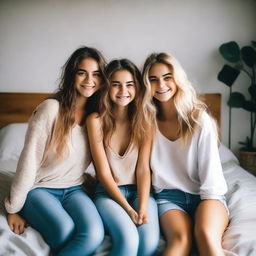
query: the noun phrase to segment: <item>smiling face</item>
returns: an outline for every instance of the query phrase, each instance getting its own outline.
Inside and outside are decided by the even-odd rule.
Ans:
[[[110,90],[109,92],[110,98],[116,105],[121,106],[128,106],[129,103],[132,102],[135,97],[136,91],[136,87],[134,79],[132,75],[129,71],[125,70],[121,70],[114,72],[110,80]]]
[[[87,98],[91,96],[100,88],[101,80],[101,74],[99,68],[99,66],[96,60],[92,58],[85,58],[85,59],[81,61],[76,72],[75,79],[75,87],[79,94],[82,96]]]
[[[152,95],[154,98],[161,102],[165,102],[168,101],[173,98],[177,90],[177,86],[174,80],[173,75],[172,69],[168,65],[161,63],[157,63],[153,64],[149,71],[149,80],[151,85]]]

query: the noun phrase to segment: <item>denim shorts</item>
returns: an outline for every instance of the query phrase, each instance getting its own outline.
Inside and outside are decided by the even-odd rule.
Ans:
[[[196,210],[199,204],[202,200],[201,201],[200,195],[198,195],[187,193],[177,189],[164,189],[160,192],[155,194],[156,201],[158,206],[158,212],[160,217],[163,213],[164,213],[169,210],[178,210],[182,211],[186,213],[193,218],[194,218]],[[218,199],[224,206],[228,213],[229,215],[229,213],[224,195],[222,199]]]

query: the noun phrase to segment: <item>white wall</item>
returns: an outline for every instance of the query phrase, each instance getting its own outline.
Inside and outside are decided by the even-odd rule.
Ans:
[[[235,40],[242,45],[248,44],[251,40],[256,39],[256,0],[136,0],[125,1],[119,0],[73,0],[0,0],[0,92],[51,92],[56,89],[61,67],[72,52],[82,45],[92,46],[101,50],[108,60],[114,58],[125,57],[129,58],[141,67],[147,55],[153,51],[167,51],[177,57],[183,65],[194,85],[199,92],[221,92],[223,101],[222,106],[222,140],[226,145],[228,140],[228,110],[226,103],[228,96],[228,87],[218,81],[216,77],[224,62],[218,53],[219,45],[228,41]],[[243,140],[249,132],[249,114],[242,110],[233,110],[232,146],[235,151],[239,146],[236,141]],[[233,88],[244,87],[246,93],[248,80],[244,75],[240,75],[239,79]]]

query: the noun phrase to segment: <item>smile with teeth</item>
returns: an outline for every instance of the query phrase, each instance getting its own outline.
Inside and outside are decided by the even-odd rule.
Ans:
[[[157,94],[163,94],[171,90],[170,89],[170,88],[167,89],[159,91],[156,91]]]
[[[130,98],[130,96],[117,96],[118,99],[125,99]]]
[[[88,89],[93,88],[95,87],[95,85],[89,86],[91,85],[81,85],[81,87],[86,88],[90,88]]]

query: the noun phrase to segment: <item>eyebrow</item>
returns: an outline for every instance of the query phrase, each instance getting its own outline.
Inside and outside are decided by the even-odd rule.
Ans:
[[[169,75],[172,75],[172,73],[168,72],[170,73],[167,73],[161,76],[165,77]],[[158,76],[156,76],[149,76],[149,78],[154,78]]]
[[[120,81],[113,81],[115,80],[111,81],[113,83],[120,83]],[[126,84],[130,83],[134,83],[134,81],[127,81]]]
[[[77,71],[82,71],[87,72],[85,69],[77,69]],[[100,71],[99,70],[95,70],[95,71],[92,72],[94,73],[100,73]]]

